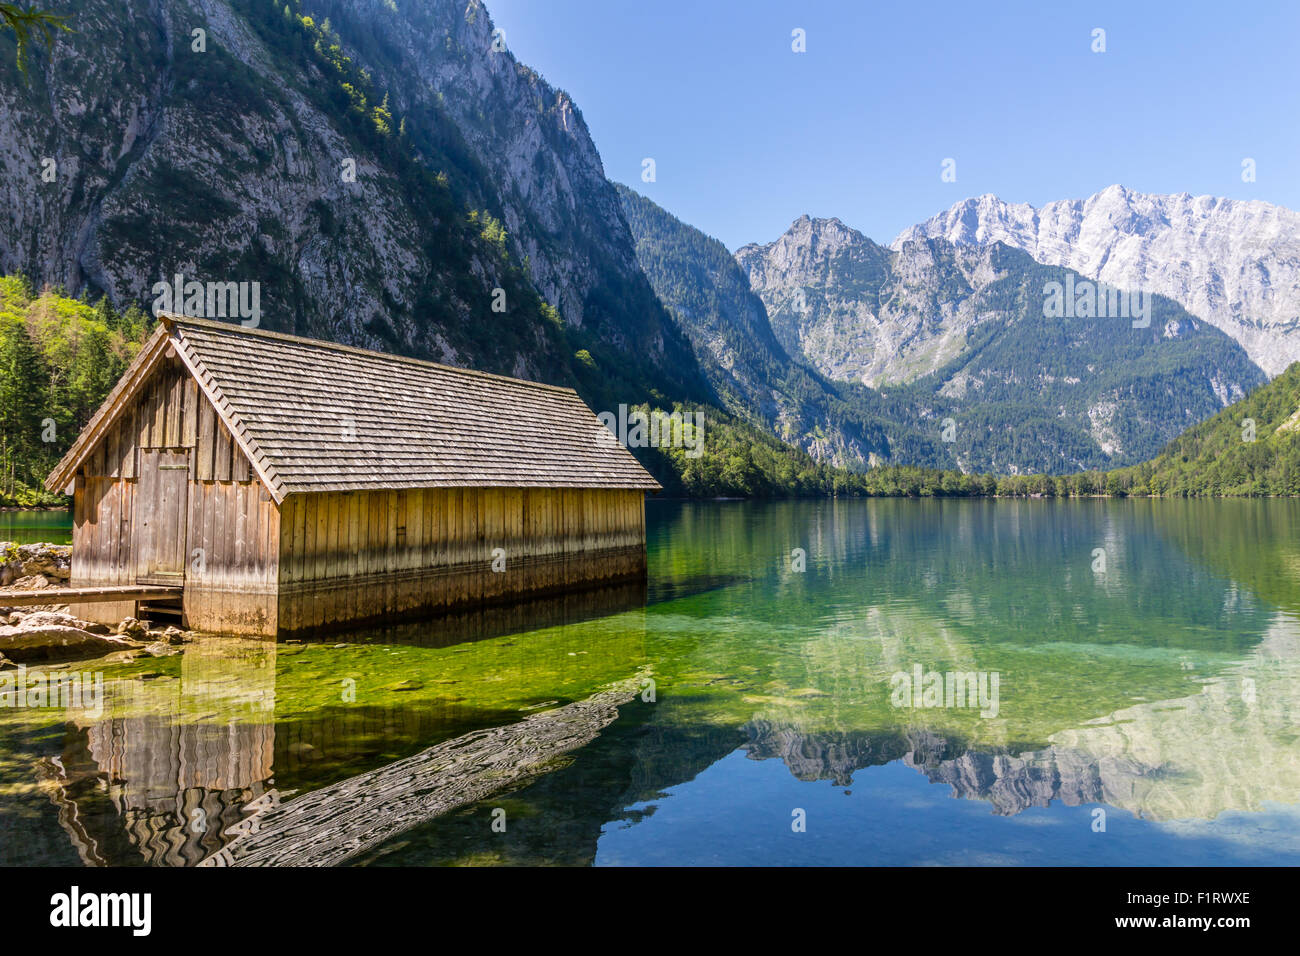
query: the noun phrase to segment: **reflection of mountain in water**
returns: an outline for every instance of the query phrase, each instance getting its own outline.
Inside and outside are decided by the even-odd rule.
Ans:
[[[959,797],[990,800],[996,813],[1007,815],[1058,801],[1070,806],[1101,802],[1152,820],[1212,819],[1225,810],[1259,811],[1266,801],[1293,804],[1300,795],[1300,762],[1294,730],[1300,718],[1293,689],[1300,670],[1290,667],[1246,669],[1256,683],[1254,704],[1243,699],[1243,681],[1231,679],[1206,685],[1203,694],[1188,698],[1134,706],[1117,712],[1109,722],[1058,733],[1050,747],[1013,756],[972,753],[937,763],[908,760],[934,782],[950,784]],[[1284,688],[1275,678],[1286,672]]]
[[[794,776],[803,781],[828,780],[841,787],[851,787],[855,773],[899,760],[929,777],[932,782],[949,784],[959,797],[991,801],[997,813],[1009,815],[1031,806],[1044,806],[1056,799],[1070,806],[1101,801],[1102,790],[1098,769],[1084,754],[1052,751],[1022,756],[967,750],[961,741],[922,730],[887,736],[848,733],[806,735],[759,720],[748,725],[749,740],[744,748],[751,759],[781,759]],[[1139,776],[1147,769],[1129,760],[1124,772]]]
[[[854,773],[873,766],[881,766],[898,760],[927,762],[947,759],[961,752],[960,744],[927,731],[886,735],[858,733],[830,733],[804,734],[793,728],[780,726],[759,717],[745,726],[747,740],[743,747],[751,759],[780,759],[797,779],[805,781],[830,780],[837,786],[851,786]]]
[[[801,780],[828,780],[849,787],[856,772],[900,759],[936,783],[951,785],[957,797],[989,801],[995,813],[1009,815],[1057,801],[1068,806],[1103,803],[1151,820],[1213,819],[1226,810],[1259,811],[1265,802],[1295,803],[1300,793],[1300,749],[1296,748],[1300,723],[1300,624],[1280,614],[1256,653],[1229,674],[1204,683],[1200,694],[1125,707],[1104,719],[1051,735],[1049,746],[1017,753],[971,748],[957,738],[922,730],[893,734],[804,732],[759,717],[747,724],[746,752],[754,759],[779,759]]]
[[[968,799],[982,799],[992,803],[995,813],[1008,816],[1034,806],[1045,807],[1055,800],[1069,806],[1107,802],[1102,777],[1108,777],[1131,782],[1150,774],[1151,770],[1130,759],[1120,759],[1103,769],[1086,755],[1054,749],[1046,752],[1021,756],[999,755],[971,752],[935,765],[919,762],[910,754],[904,762],[926,774],[932,782],[950,784],[956,796]]]

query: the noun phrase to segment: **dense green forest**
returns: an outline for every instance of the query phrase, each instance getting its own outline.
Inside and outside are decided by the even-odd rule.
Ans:
[[[134,357],[148,333],[152,319],[135,306],[120,315],[102,298],[95,304],[69,298],[49,289],[37,294],[23,278],[0,278],[0,505],[64,504],[63,496],[45,492],[41,485],[52,466],[58,461]]]
[[[1209,419],[1185,431],[1150,462],[1112,472],[1107,479],[1107,490],[1135,495],[1204,496],[1267,496],[1300,495],[1300,362],[1295,363],[1267,385]]]
[[[1166,496],[1171,497],[1300,495],[1300,363],[1296,363],[1272,382],[1179,436],[1151,461],[1108,471],[1084,471],[1069,475],[1020,475],[998,476],[912,466],[883,466],[856,473],[827,465],[740,420],[720,412],[707,415],[699,457],[690,458],[685,448],[647,449],[637,454],[665,487],[666,494],[694,497],[893,496],[920,497],[1005,497]]]

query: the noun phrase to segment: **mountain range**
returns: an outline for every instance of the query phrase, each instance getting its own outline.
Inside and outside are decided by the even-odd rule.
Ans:
[[[890,246],[896,250],[918,238],[941,237],[958,244],[1003,243],[1022,250],[1044,264],[1062,266],[1119,287],[1146,290],[1166,296],[1234,338],[1271,378],[1300,358],[1300,213],[1267,203],[1204,196],[1144,194],[1113,185],[1086,199],[1051,202],[1037,209],[1029,205],[1007,203],[990,194],[967,200],[901,233]]]
[[[609,181],[577,104],[508,52],[480,0],[210,0],[50,0],[75,29],[33,53],[27,75],[16,72],[10,39],[0,58],[0,270],[125,307],[150,304],[155,284],[173,279],[259,283],[262,326],[572,386],[597,410],[632,404],[704,406],[729,428],[726,469],[743,473],[742,434],[776,436],[813,460],[855,470],[886,463],[1005,473],[1059,473],[1132,464],[1151,457],[1181,432],[1255,390],[1300,355],[1300,215],[1266,203],[1133,193],[1116,185],[1092,197],[1033,208],[986,196],[962,202],[882,246],[835,219],[799,218],[780,238],[732,251],[636,192]],[[1108,294],[1096,282],[1139,297],[1145,320],[1074,308],[1074,293]],[[1048,288],[1070,289],[1068,313],[1052,310]]]
[[[835,220],[800,218],[774,243],[741,247],[734,256],[765,306],[778,342],[832,382],[860,381],[912,416],[902,421],[938,438],[945,454],[935,463],[968,471],[1062,473],[1148,459],[1177,434],[1260,385],[1265,377],[1236,342],[1164,297],[1150,297],[1144,324],[1122,315],[1052,316],[1043,291],[1053,283],[1080,290],[1090,283],[1075,271],[1045,266],[1006,244],[958,245],[941,238],[909,241],[892,251]]]

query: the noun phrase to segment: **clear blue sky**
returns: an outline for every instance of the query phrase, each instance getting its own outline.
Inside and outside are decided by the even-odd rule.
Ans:
[[[607,176],[642,191],[679,217],[734,247],[779,236],[798,215],[835,216],[881,242],[960,199],[990,192],[1017,203],[1084,197],[1116,182],[1137,190],[1258,198],[1300,210],[1300,3],[1002,2],[999,14],[979,9],[987,5],[926,2],[767,2],[763,0],[485,0],[512,53],[576,99],[603,158]],[[656,159],[657,182],[641,182],[642,158]],[[807,53],[791,52],[791,30],[806,30]],[[1246,156],[1256,160],[1256,183],[1243,183],[1241,163]],[[1092,29],[1106,29],[1106,53],[1091,52]],[[955,158],[957,182],[940,181],[941,162]]]

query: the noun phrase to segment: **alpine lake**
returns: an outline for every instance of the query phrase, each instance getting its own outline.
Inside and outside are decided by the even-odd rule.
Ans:
[[[46,696],[0,696],[0,857],[2,865],[241,865],[309,863],[348,865],[1294,865],[1300,862],[1300,500],[867,500],[772,502],[648,502],[647,582],[366,632],[281,643],[207,635],[166,656],[29,667],[47,680]],[[76,676],[84,682],[80,699],[51,691]]]

